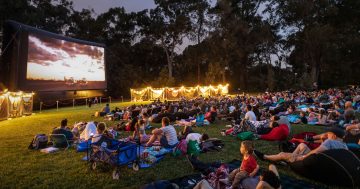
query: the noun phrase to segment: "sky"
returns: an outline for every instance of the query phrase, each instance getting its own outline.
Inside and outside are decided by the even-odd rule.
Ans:
[[[96,14],[100,14],[106,12],[111,8],[116,7],[124,7],[127,12],[137,12],[146,9],[150,9],[155,8],[155,4],[153,0],[72,0],[73,2],[74,9],[79,11],[83,9],[94,9],[94,10]]]
[[[75,43],[39,35],[29,34],[28,58],[27,73],[27,79],[32,80],[56,80],[64,81],[64,77],[68,79],[72,77],[76,80],[81,80],[84,78],[88,81],[105,81],[104,54],[104,48]]]
[[[96,16],[108,11],[110,8],[117,7],[124,7],[127,12],[136,12],[141,11],[145,9],[151,9],[156,7],[156,6],[153,0],[72,0],[73,2],[73,6],[75,10],[80,11],[83,9],[94,9],[95,15]],[[183,39],[183,44],[177,47],[175,51],[176,53],[181,54],[185,49],[188,45],[193,45],[195,42],[190,41],[187,37]],[[210,3],[213,7],[216,3],[216,0],[209,0]]]
[[[94,9],[94,12],[98,15],[107,11],[111,8],[114,7],[124,7],[127,12],[137,12],[146,9],[151,9],[156,7],[156,6],[153,0],[72,0],[74,8],[79,11],[83,9]],[[183,38],[183,44],[177,47],[175,51],[176,53],[180,54],[184,51],[187,46],[195,44],[196,43],[191,41],[187,38]],[[262,11],[266,8],[262,4],[259,9],[259,14],[263,14]],[[217,0],[209,0],[210,4],[214,7],[217,1]],[[273,56],[272,55],[271,60],[273,64],[277,58]],[[282,67],[285,65],[281,65]]]

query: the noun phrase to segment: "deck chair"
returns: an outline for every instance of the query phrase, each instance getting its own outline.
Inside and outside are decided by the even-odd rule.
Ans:
[[[66,151],[69,147],[70,147],[72,142],[74,141],[70,140],[67,140],[66,136],[63,134],[50,134],[49,137],[50,135],[50,140],[53,144],[54,147],[59,148],[65,148]]]

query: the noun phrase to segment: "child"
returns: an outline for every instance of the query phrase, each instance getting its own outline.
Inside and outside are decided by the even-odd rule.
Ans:
[[[301,111],[300,114],[300,119],[301,123],[306,124],[308,124],[308,120],[307,120],[305,112]]]
[[[145,132],[145,122],[142,118],[141,120],[137,120],[139,121],[135,124],[135,129],[131,138],[133,140],[139,140],[141,144],[142,143],[147,142],[148,137],[147,136]]]
[[[318,116],[318,120],[317,124],[322,125],[326,125],[327,121],[327,116],[324,114],[326,113],[325,109],[320,109],[319,112]]]
[[[239,185],[242,180],[248,177],[253,177],[257,173],[259,169],[259,165],[257,163],[253,154],[253,148],[254,150],[253,143],[250,141],[243,141],[240,148],[240,152],[243,156],[243,160],[241,164],[240,168],[233,170],[229,175],[229,181],[232,182],[232,187],[233,189],[238,188]]]
[[[308,108],[309,115],[308,118],[308,122],[316,122],[317,121],[316,116],[316,115],[313,108]]]
[[[97,125],[96,129],[96,133],[92,138],[92,143],[95,143],[99,141],[100,140],[104,133],[106,128],[106,124],[102,122],[101,122]],[[104,147],[106,147],[105,145]]]

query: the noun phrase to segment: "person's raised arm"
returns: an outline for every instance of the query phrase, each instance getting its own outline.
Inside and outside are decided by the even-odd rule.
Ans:
[[[163,133],[163,131],[162,130],[157,128],[158,129],[154,129],[152,132],[152,134],[158,135]]]
[[[355,129],[360,129],[360,124],[352,124],[354,125],[350,125],[346,127],[346,131],[349,131]]]

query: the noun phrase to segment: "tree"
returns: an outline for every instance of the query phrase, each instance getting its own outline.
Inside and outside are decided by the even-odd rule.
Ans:
[[[153,41],[161,46],[166,54],[167,58],[168,77],[172,79],[173,75],[174,59],[176,55],[176,48],[183,43],[183,39],[188,35],[192,27],[189,15],[191,11],[191,3],[194,2],[190,0],[182,1],[171,1],[155,0],[156,8],[151,10],[150,9],[150,13],[148,22],[143,25],[142,31],[143,35],[152,39]]]

